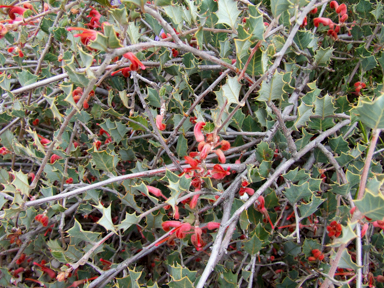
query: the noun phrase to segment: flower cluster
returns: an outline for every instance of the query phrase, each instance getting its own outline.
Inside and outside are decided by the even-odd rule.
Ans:
[[[39,214],[35,216],[35,220],[39,222],[45,227],[47,227],[49,222],[49,220],[48,216],[47,216],[43,213],[44,214]]]
[[[146,68],[144,64],[136,57],[134,53],[130,52],[123,54],[123,57],[129,60],[130,60],[131,64],[130,67],[123,68],[115,71],[111,73],[111,76],[113,76],[118,73],[122,71],[122,75],[127,78],[129,77],[129,72],[132,71],[137,71],[139,70],[139,66],[142,70],[145,70]]]
[[[330,7],[336,10],[336,12],[338,15],[339,24],[335,24],[331,19],[323,17],[316,18],[314,19],[314,23],[315,27],[318,27],[320,23],[324,25],[329,27],[328,33],[326,33],[332,37],[332,38],[337,39],[338,37],[337,35],[340,30],[341,26],[348,18],[346,5],[344,4],[339,5],[335,0],[330,3]]]
[[[251,184],[248,181],[244,180],[243,182],[242,180],[241,187],[239,193],[241,199],[247,200],[250,195],[251,197],[254,193],[254,189],[247,187],[247,186]],[[244,198],[244,194],[246,194],[245,196]]]
[[[1,147],[0,150],[0,155],[4,155],[12,153],[5,147]]]
[[[342,228],[341,224],[337,223],[336,221],[332,221],[327,227],[328,235],[330,237],[334,237],[338,238],[341,234],[342,230]]]
[[[85,24],[88,28],[93,29],[95,29],[101,27],[100,22],[101,15],[98,11],[93,8],[92,9],[87,17],[90,18],[91,18],[89,23]]]
[[[309,262],[310,261],[314,261],[318,260],[322,261],[324,258],[324,254],[318,249],[313,249],[311,252],[313,256],[308,257]]]
[[[265,207],[265,200],[263,196],[259,196],[258,199],[258,204],[256,205],[256,209],[261,213],[262,213],[264,217],[268,220],[272,228],[273,231],[274,227],[274,226],[269,216],[269,214],[266,208]]]
[[[72,95],[74,102],[77,104],[81,97],[82,97],[83,93],[83,89],[81,87],[77,87],[74,91],[73,89]],[[87,98],[83,103],[83,107],[84,109],[88,109],[89,107],[89,102],[91,97],[95,95],[95,93],[93,89],[89,94]]]
[[[360,90],[366,88],[366,84],[362,82],[357,82],[354,84],[355,90],[355,94],[358,94],[356,95],[360,94]]]
[[[188,234],[192,234],[191,237],[191,242],[194,246],[197,251],[201,251],[206,244],[202,238],[202,233],[206,233],[206,229],[212,230],[216,229],[220,227],[220,223],[216,222],[210,222],[200,227],[197,223],[193,228],[192,225],[188,223],[182,223],[178,221],[166,221],[162,223],[162,227],[165,232],[170,232],[171,228],[175,228],[170,236],[157,243],[156,246],[166,242],[170,245],[175,245],[174,241],[176,238],[180,239],[184,239]]]

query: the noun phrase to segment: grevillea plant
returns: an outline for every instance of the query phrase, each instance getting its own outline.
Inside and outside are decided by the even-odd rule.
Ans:
[[[384,11],[382,1],[355,0],[339,1],[154,0],[32,1],[1,0],[0,8],[0,287],[45,287],[49,288],[84,287],[322,287],[384,287],[384,200],[383,187],[384,71]]]

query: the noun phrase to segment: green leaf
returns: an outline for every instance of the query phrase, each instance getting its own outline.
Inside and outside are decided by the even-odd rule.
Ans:
[[[375,129],[384,129],[384,93],[380,97],[376,98],[373,102],[369,102],[362,100],[362,96],[359,100],[358,106],[352,110],[352,113],[357,114],[359,119],[366,125],[370,128]]]
[[[289,10],[289,9],[292,4],[289,0],[271,0],[271,7],[272,13],[274,17],[275,18],[281,14],[282,13]]]
[[[294,124],[294,125],[296,128],[297,129],[301,127],[306,126],[307,122],[310,121],[310,115],[311,117],[313,113],[312,112],[313,105],[308,105],[304,103],[304,101],[303,100],[298,108],[297,118]]]
[[[249,30],[247,31],[253,35],[252,40],[254,39],[263,40],[264,33],[265,27],[262,14],[261,16],[256,17],[250,16],[248,19],[247,17],[246,28]]]
[[[333,97],[332,97],[327,94],[325,96],[321,98],[317,98],[315,104],[314,103],[315,108],[315,112],[314,115],[321,116],[323,120],[326,116],[330,116],[334,114],[335,108],[333,104]]]
[[[86,73],[82,72],[83,73],[76,72],[73,67],[73,61],[68,65],[64,66],[64,68],[66,71],[71,81],[76,85],[81,87],[85,87],[88,85],[89,81],[90,80],[86,77]]]
[[[260,163],[263,161],[271,161],[273,158],[274,154],[274,150],[271,148],[270,148],[268,143],[266,142],[261,142],[257,145],[256,154],[256,158]]]
[[[170,265],[168,265],[170,274],[174,280],[180,280],[184,277],[188,277],[193,283],[196,279],[197,273],[197,271],[191,271],[187,268],[183,268],[179,263],[176,263],[176,266]]]
[[[115,155],[108,154],[106,151],[97,151],[89,153],[92,155],[92,161],[94,164],[96,169],[97,169],[105,171],[110,172],[110,173],[114,171],[116,165],[114,160],[115,156]]]
[[[92,55],[85,52],[79,47],[79,51],[80,57],[83,63],[84,68],[88,69],[92,64],[93,62],[93,57]]]
[[[116,142],[116,143],[120,143],[125,137],[126,132],[127,134],[128,129],[125,125],[120,122],[111,122],[110,119],[107,119],[104,123],[100,124],[100,128],[101,127],[111,135]]]
[[[372,55],[368,57],[362,57],[361,63],[361,67],[363,71],[368,71],[374,69],[377,65],[377,61],[376,61],[374,56]]]
[[[140,288],[140,285],[138,281],[139,280],[141,276],[143,271],[137,272],[128,268],[129,272],[129,276],[122,278],[117,278],[118,286],[116,287],[136,288]]]
[[[318,241],[306,238],[304,241],[303,246],[303,253],[304,253],[306,257],[313,256],[312,254],[312,250],[314,249],[318,249],[321,250],[322,248],[321,244]]]
[[[236,76],[234,77],[228,77],[226,84],[222,86],[223,95],[227,100],[227,104],[228,106],[233,103],[237,105],[238,104],[240,104],[238,98],[239,98],[240,90],[242,86],[238,81],[238,77]]]
[[[12,185],[14,185],[17,191],[19,191],[24,195],[29,196],[29,190],[30,188],[28,180],[28,174],[24,174],[21,170],[19,172],[13,171],[12,174],[14,176],[14,180],[12,181]]]
[[[127,29],[127,32],[132,44],[136,44],[139,43],[139,39],[141,36],[140,30],[139,27],[136,26],[134,22],[130,22]]]
[[[259,97],[255,98],[259,101],[264,101],[268,102],[274,100],[281,100],[283,95],[286,92],[282,89],[286,83],[283,79],[284,74],[282,73],[275,72],[271,80],[269,81],[267,80],[262,82],[261,88],[259,91]]]
[[[97,223],[97,224],[101,225],[108,231],[112,231],[116,233],[116,229],[113,223],[111,213],[111,204],[110,206],[106,208],[99,202],[99,205],[95,206],[94,207],[98,209],[100,213],[102,213],[103,216],[102,217]],[[126,224],[122,225],[123,223],[124,222],[121,223],[123,230],[126,226]]]
[[[0,143],[9,150],[12,151],[14,151],[14,141],[16,140],[13,134],[10,130],[6,130],[0,137]],[[32,130],[26,130],[28,132]],[[38,137],[35,131],[36,137]],[[41,146],[40,142],[39,143]],[[44,147],[43,150],[44,152]]]
[[[229,271],[229,272],[220,273],[218,278],[219,282],[219,287],[224,288],[229,288],[238,287],[237,285],[237,281],[238,275],[233,273]],[[217,265],[216,268],[217,270]]]
[[[128,18],[127,11],[125,7],[124,7],[120,9],[110,9],[109,12],[118,24],[123,25],[123,26],[128,24]]]
[[[254,255],[262,249],[262,246],[263,242],[254,234],[251,239],[245,242],[244,243],[244,250],[248,252],[250,255]]]
[[[358,4],[353,5],[353,7],[355,11],[358,15],[360,19],[362,19],[367,20],[371,18],[369,14],[372,10],[372,3],[371,5],[370,1],[364,0],[360,0]]]
[[[21,86],[26,86],[32,84],[36,82],[38,78],[38,76],[34,75],[28,71],[23,69],[22,72],[20,72],[16,73]]]
[[[74,220],[75,222],[73,227],[67,231],[67,232],[71,238],[72,237],[76,239],[90,243],[96,243],[101,233],[86,231],[83,230],[81,224],[77,221],[76,217]]]
[[[217,24],[221,23],[226,24],[232,28],[233,29],[237,28],[236,27],[236,22],[240,13],[240,9],[239,11],[237,7],[237,2],[233,0],[219,0],[218,3],[218,11],[215,13],[218,18],[218,20]]]
[[[181,134],[178,138],[176,149],[178,157],[181,158],[187,155],[188,147],[188,142],[186,138],[182,135]]]
[[[343,152],[347,152],[350,150],[348,144],[349,143],[345,141],[341,135],[336,138],[332,138],[328,140],[328,142],[330,146],[333,151],[340,155]]]
[[[330,48],[323,49],[321,46],[320,49],[316,51],[315,57],[315,61],[318,66],[327,66],[329,63],[333,53],[334,49]]]
[[[325,200],[326,199],[321,199],[321,197],[317,197],[313,195],[312,196],[311,201],[307,204],[303,204],[298,206],[300,212],[300,216],[302,219],[308,217],[312,214],[317,211],[319,205],[320,206]]]
[[[123,47],[122,46],[120,43],[119,39],[118,39],[115,31],[113,25],[111,25],[107,22],[104,22],[104,34],[108,39],[108,48],[114,49],[119,48]],[[135,42],[134,44],[136,44]]]
[[[355,204],[361,213],[365,216],[372,219],[374,221],[379,220],[383,220],[384,216],[384,197],[380,194],[376,196],[371,193],[367,191],[364,194],[363,198],[360,200],[354,200]]]
[[[351,269],[353,269],[354,271],[358,271],[356,270],[363,267],[364,266],[359,266],[353,262],[351,256],[348,252],[348,248],[344,248],[339,262],[338,263],[338,268]],[[335,252],[331,258],[331,259],[335,259],[336,254]]]
[[[308,31],[305,31],[299,30],[296,34],[294,38],[294,41],[301,50],[304,50],[309,47],[307,46],[313,41],[314,37],[314,34]]]
[[[248,54],[249,48],[250,48],[252,43],[247,39],[235,39],[234,42],[235,40],[236,53],[237,61],[240,62],[242,61],[242,58],[246,57]],[[248,57],[247,58],[248,60]]]
[[[131,119],[142,124],[143,126],[148,128],[148,122],[144,117],[140,116],[136,116],[134,117],[130,117],[130,119]],[[128,121],[128,126],[132,128],[134,130],[139,130],[144,131],[146,130],[142,127],[132,122]]]
[[[172,288],[194,288],[194,286],[190,279],[187,276],[179,280],[172,279],[172,281],[168,283],[168,286]]]
[[[109,39],[105,36],[100,33],[98,33],[96,34],[96,38],[94,41],[90,41],[90,42],[88,45],[89,47],[103,52],[107,51],[108,47],[108,45]]]
[[[163,8],[165,12],[171,20],[176,26],[180,26],[178,25],[182,24],[183,20],[182,15],[183,17],[183,11],[181,7],[182,6],[175,6],[171,5]],[[176,29],[177,31],[177,28]]]
[[[113,6],[111,5],[109,0],[91,0],[94,1],[102,5],[103,6],[109,7],[109,8]]]
[[[125,231],[132,225],[134,225],[138,223],[140,219],[140,217],[135,215],[137,214],[135,213],[130,214],[126,212],[126,216],[124,220],[117,226],[119,230],[120,229],[124,229],[122,230]]]
[[[287,188],[284,194],[288,200],[292,205],[296,203],[302,199],[302,198],[306,198],[313,195],[310,189],[309,188],[309,184],[310,183],[306,182],[300,185],[291,185],[291,187]]]

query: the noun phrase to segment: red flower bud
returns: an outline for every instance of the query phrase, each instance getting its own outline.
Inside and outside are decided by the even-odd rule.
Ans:
[[[345,4],[344,3],[342,4],[336,9],[336,13],[340,14],[342,16],[346,14],[347,12],[347,8]]]
[[[163,115],[157,115],[156,118],[156,125],[159,130],[162,131],[166,129],[166,125],[162,123],[163,119]]]
[[[38,125],[40,120],[38,119],[36,119],[31,123],[35,126],[37,126]]]
[[[73,178],[71,177],[66,180],[66,184],[72,184],[73,182]]]
[[[57,160],[61,159],[61,157],[55,154],[53,154],[50,159],[50,163],[52,164]]]
[[[199,122],[195,125],[194,130],[194,134],[197,142],[203,142],[205,139],[203,134],[201,130],[205,125],[205,122]]]

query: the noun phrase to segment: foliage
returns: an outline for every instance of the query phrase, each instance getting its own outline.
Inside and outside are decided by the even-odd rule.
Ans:
[[[30,287],[37,284],[46,287],[185,287],[251,287],[255,285],[304,287],[336,285],[382,287],[384,238],[383,141],[380,137],[384,116],[384,8],[380,1],[356,0],[318,4],[313,1],[272,0],[268,1],[203,0],[39,1],[21,3],[2,0],[0,28],[0,180],[0,287]]]

